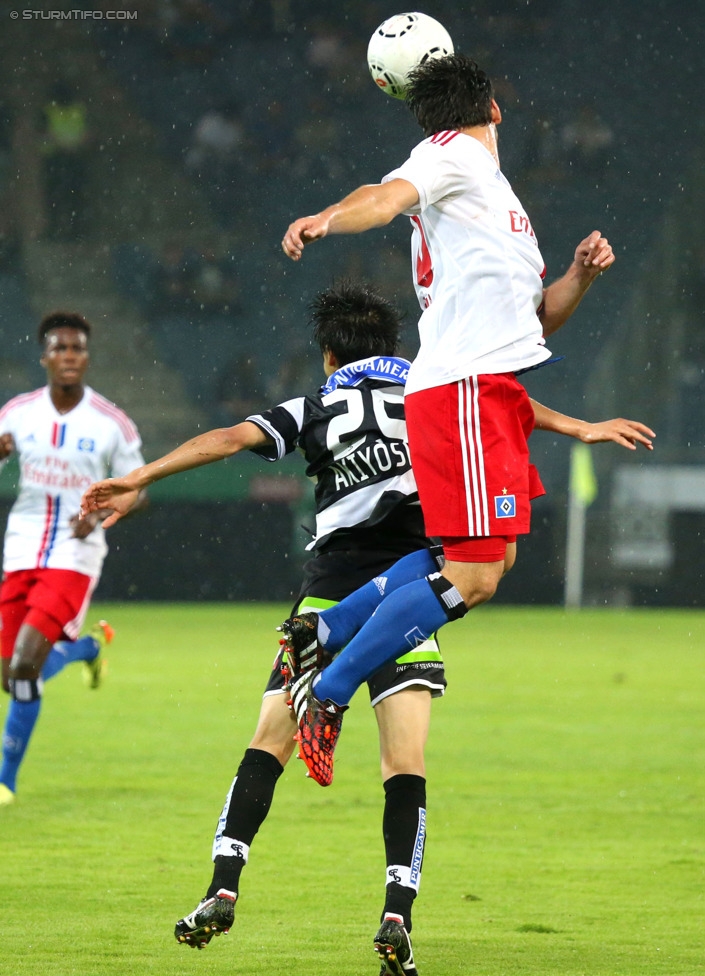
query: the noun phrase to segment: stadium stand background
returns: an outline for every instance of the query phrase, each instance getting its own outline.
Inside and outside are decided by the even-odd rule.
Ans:
[[[419,139],[405,106],[376,92],[367,73],[364,54],[369,33],[394,9],[346,0],[326,9],[311,0],[183,0],[114,4],[52,3],[52,10],[136,11],[132,21],[83,19],[6,21],[0,34],[0,318],[2,399],[43,382],[33,335],[37,320],[48,308],[74,306],[96,324],[91,383],[125,407],[139,425],[150,458],[199,431],[306,390],[319,380],[318,356],[309,344],[305,309],[316,291],[340,275],[364,275],[405,310],[405,352],[414,355],[417,311],[408,273],[408,231],[402,220],[360,239],[343,238],[309,251],[300,266],[284,260],[278,243],[292,216],[316,210],[355,185],[380,179]],[[593,450],[601,492],[590,512],[585,591],[588,602],[701,603],[705,493],[699,486],[705,422],[705,229],[705,118],[701,64],[705,4],[700,0],[680,10],[665,2],[579,5],[572,0],[531,0],[515,4],[428,2],[422,9],[445,22],[458,48],[475,56],[493,75],[504,114],[501,136],[502,167],[527,206],[552,279],[564,270],[580,237],[597,227],[611,239],[619,261],[597,284],[569,326],[549,344],[562,361],[526,381],[532,395],[566,412],[597,419],[618,414],[644,420],[658,431],[657,454],[633,456],[610,446]],[[116,527],[99,597],[142,599],[287,599],[296,583],[310,519],[310,494],[294,458],[274,468],[248,456],[154,486],[151,514]],[[535,528],[497,600],[557,603],[562,595],[569,444],[538,434],[533,448],[549,494],[535,507]],[[75,214],[58,221],[46,108],[60,87],[81,108],[86,137],[63,177],[78,179]],[[646,481],[655,466],[666,469],[662,496],[653,504]],[[12,498],[11,476],[0,480],[4,510]]]

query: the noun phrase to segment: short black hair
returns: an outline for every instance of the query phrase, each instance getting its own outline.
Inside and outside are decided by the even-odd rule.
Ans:
[[[406,102],[427,136],[446,130],[453,130],[465,127],[490,124],[494,92],[491,80],[475,61],[464,55],[458,53],[440,58],[430,58],[409,73],[405,98]]]
[[[313,337],[323,353],[330,351],[336,358],[340,366],[363,359],[381,355],[394,355],[397,351],[400,339],[401,327],[400,313],[393,304],[375,292],[368,284],[342,280],[316,296],[310,306]]]
[[[44,316],[39,325],[37,336],[38,336],[38,342],[43,345],[49,332],[58,328],[70,328],[80,330],[89,338],[91,333],[91,325],[83,316],[78,313],[61,311],[54,311]]]

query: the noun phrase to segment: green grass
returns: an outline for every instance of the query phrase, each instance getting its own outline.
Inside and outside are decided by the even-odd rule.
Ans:
[[[94,607],[91,619],[103,611],[118,629],[107,681],[99,692],[86,691],[74,666],[47,685],[42,715],[23,770],[16,805],[0,811],[0,972],[21,976],[165,976],[201,974],[378,975],[371,945],[381,906],[384,867],[376,726],[363,691],[348,714],[337,754],[336,782],[326,791],[305,778],[302,764],[294,761],[281,779],[270,817],[253,845],[232,932],[200,952],[175,944],[173,922],[196,904],[210,877],[210,842],[222,801],[256,721],[263,684],[276,647],[274,628],[288,608],[268,605],[135,606]],[[529,610],[488,606],[442,633],[450,687],[444,700],[436,703],[428,751],[429,831],[422,889],[415,911],[415,950],[421,976],[525,976],[685,976],[705,972],[703,928],[705,877],[705,733],[705,613]]]

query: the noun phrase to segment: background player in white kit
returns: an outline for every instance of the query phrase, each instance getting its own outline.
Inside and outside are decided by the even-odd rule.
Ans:
[[[111,472],[121,476],[143,463],[140,437],[134,424],[123,411],[82,382],[89,362],[88,343],[91,326],[81,315],[55,311],[41,321],[37,335],[43,347],[42,364],[47,370],[48,386],[13,398],[0,411],[0,466],[16,451],[20,468],[19,494],[8,519],[4,542],[3,579],[0,594],[3,687],[11,696],[2,741],[3,761],[0,770],[0,806],[14,802],[17,774],[40,711],[43,682],[72,661],[85,660],[93,687],[100,681],[100,647],[112,634],[105,621],[89,636],[78,638],[92,595],[98,582],[107,547],[101,523],[105,513],[78,520],[81,493],[92,482]],[[140,508],[147,496],[140,497]]]
[[[516,535],[530,531],[530,499],[544,491],[530,461],[527,440],[535,422],[529,399],[516,374],[550,359],[543,339],[565,323],[597,275],[614,263],[610,244],[596,230],[580,243],[564,276],[544,289],[545,268],[529,218],[499,168],[496,127],[502,120],[489,78],[469,57],[454,55],[428,61],[412,73],[406,99],[427,137],[412,152],[409,159],[377,185],[361,186],[339,203],[290,225],[281,245],[288,256],[298,261],[306,245],[332,233],[357,233],[386,224],[402,212],[410,216],[413,226],[412,259],[415,288],[423,311],[419,322],[420,348],[406,384],[405,405],[411,456],[428,534],[441,537],[446,559],[442,572],[408,584],[385,596],[371,620],[350,640],[370,611],[369,600],[358,614],[354,597],[312,619],[287,621],[283,626],[294,651],[300,651],[314,630],[328,652],[348,646],[322,674],[310,672],[293,686],[304,754],[307,740],[317,754],[333,752],[342,714],[357,686],[386,661],[489,598],[515,559]]]

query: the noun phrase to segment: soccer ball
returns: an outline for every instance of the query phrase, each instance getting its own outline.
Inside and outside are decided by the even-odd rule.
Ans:
[[[453,43],[446,29],[434,18],[419,12],[410,12],[396,15],[384,21],[373,33],[368,46],[367,56],[369,68],[372,78],[382,91],[398,99],[404,99],[407,76],[410,71],[431,57],[441,57],[454,53]]]

